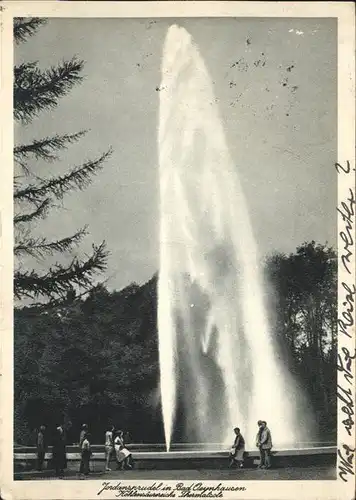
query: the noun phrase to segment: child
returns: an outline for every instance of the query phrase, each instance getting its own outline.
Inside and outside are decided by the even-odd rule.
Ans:
[[[90,475],[89,474],[89,465],[91,454],[91,447],[90,442],[91,438],[90,433],[86,432],[84,436],[82,443],[81,452],[81,460],[80,471],[86,476]]]

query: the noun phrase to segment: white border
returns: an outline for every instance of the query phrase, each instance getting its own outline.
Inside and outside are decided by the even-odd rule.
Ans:
[[[253,17],[338,17],[338,162],[344,166],[348,160],[355,169],[355,20],[353,2],[215,2],[194,1],[140,2],[78,2],[18,1],[14,0],[1,4],[1,110],[1,172],[0,221],[2,230],[0,242],[0,321],[2,338],[1,379],[1,474],[0,479],[1,497],[5,499],[43,499],[54,498],[69,499],[80,498],[87,499],[95,497],[103,481],[13,481],[12,459],[13,455],[13,403],[12,390],[13,382],[12,301],[13,249],[12,204],[12,179],[13,171],[12,148],[13,144],[12,107],[12,69],[13,65],[12,36],[12,19],[17,16],[62,17]],[[333,481],[240,481],[234,484],[246,487],[246,491],[239,493],[225,493],[223,498],[268,499],[310,498],[315,499],[354,499],[355,476],[349,475],[347,484],[340,479]],[[353,246],[352,268],[353,276],[349,276],[343,271],[339,259],[339,318],[344,306],[345,289],[342,285],[343,280],[350,288],[355,281],[355,246]],[[338,204],[347,199],[350,188],[354,189],[354,172],[338,175]],[[353,448],[355,441],[355,427],[352,436],[348,436],[340,417],[343,404],[339,400],[338,448],[346,444]],[[352,353],[355,347],[355,327],[350,329],[351,338],[339,334],[339,354],[344,346]],[[343,231],[345,224],[339,216],[338,231]],[[115,498],[113,493],[102,493],[100,498]],[[341,256],[343,250],[343,243],[339,237],[338,249]],[[340,384],[345,384],[342,372],[338,374]],[[355,384],[352,385],[352,396],[355,401]],[[135,484],[146,484],[152,481],[135,481]],[[351,368],[355,378],[355,360]],[[166,484],[174,485],[177,481],[165,481]],[[209,484],[219,483],[210,480]]]

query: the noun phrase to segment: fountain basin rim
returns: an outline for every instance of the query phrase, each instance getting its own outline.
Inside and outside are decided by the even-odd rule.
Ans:
[[[170,452],[164,451],[135,451],[133,448],[132,453],[133,457],[138,460],[148,460],[152,459],[159,460],[189,459],[198,458],[204,459],[223,458],[227,458],[229,453],[229,449],[220,451],[196,450],[198,451],[174,451]],[[337,453],[337,446],[328,446],[326,447],[290,449],[272,449],[272,454],[276,456],[292,456],[315,455],[329,455]],[[38,458],[35,452],[27,452],[23,453],[19,452],[14,452],[14,460],[30,460]],[[67,453],[67,460],[78,460],[82,457],[79,452]],[[93,451],[92,459],[105,459],[105,452],[97,452]],[[259,450],[245,450],[249,457],[259,457]],[[45,458],[48,460],[52,457],[52,453],[47,453]]]

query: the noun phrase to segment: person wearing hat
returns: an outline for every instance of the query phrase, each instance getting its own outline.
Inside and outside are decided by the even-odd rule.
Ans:
[[[256,445],[260,451],[260,463],[259,468],[265,468],[267,469],[271,467],[271,456],[272,442],[271,433],[268,427],[266,421],[259,420],[258,422],[259,430],[256,437]]]

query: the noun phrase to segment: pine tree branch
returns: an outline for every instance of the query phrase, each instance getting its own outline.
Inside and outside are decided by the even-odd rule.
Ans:
[[[31,36],[36,33],[40,26],[46,24],[47,20],[43,18],[30,18],[18,17],[14,18],[14,22],[13,33],[15,42],[18,44],[25,41],[27,37]]]
[[[97,159],[93,161],[88,161],[81,166],[75,168],[66,175],[55,177],[51,179],[44,180],[38,185],[29,185],[25,188],[16,190],[14,194],[14,200],[21,201],[37,202],[50,193],[58,199],[62,199],[65,193],[71,190],[77,189],[81,190],[89,185],[93,176],[96,175],[99,170],[101,170],[104,162],[112,153],[111,147],[108,151],[103,154]]]
[[[83,61],[74,58],[69,61],[64,61],[47,69],[42,69],[37,62],[24,63],[14,68],[14,118],[26,125],[43,110],[50,110],[56,107],[60,98],[68,93],[74,85],[82,81]],[[108,253],[103,242],[99,247],[93,246],[93,253],[83,259],[74,258],[70,264],[57,264],[42,271],[30,270],[23,270],[20,264],[14,275],[14,294],[19,299],[26,297],[33,299],[37,297],[42,301],[57,300],[75,289],[87,289],[91,287],[94,275],[103,271],[106,267]],[[43,179],[31,174],[33,180],[25,182],[20,177],[14,178],[14,202],[34,205],[33,212],[16,214],[15,224],[28,223],[44,215],[53,198],[61,199],[67,192],[78,189],[83,189],[91,182],[92,178],[102,167],[103,163],[111,153],[111,149],[93,161],[89,160],[60,176]],[[58,158],[57,152],[80,138],[85,132],[74,134],[57,135],[32,142],[32,144],[16,145],[14,152],[15,159],[26,175],[30,173],[27,163],[33,160],[42,160],[52,162]],[[19,232],[22,241],[16,240],[14,251],[17,256],[25,254],[38,258],[43,258],[56,252],[62,253],[69,250],[82,239],[85,230],[80,231],[74,235],[57,241],[49,242],[44,238],[31,238],[31,230],[22,225]],[[45,20],[30,18],[17,18],[14,23],[14,39],[19,42],[32,35]]]
[[[19,159],[14,158],[14,159],[17,164],[17,165],[21,167],[22,171],[25,175],[26,176],[30,176],[31,174],[30,168],[28,166],[25,162]],[[16,187],[15,185],[14,187]]]
[[[35,271],[27,272],[16,271],[14,275],[14,293],[16,298],[20,299],[24,297],[33,298],[43,297],[52,298],[63,296],[75,286],[86,289],[92,285],[92,281],[94,274],[102,272],[106,268],[108,252],[106,250],[104,241],[99,247],[93,246],[93,254],[83,262],[76,258],[66,267],[58,264],[50,268],[46,274],[39,274]]]
[[[66,252],[70,250],[80,242],[85,235],[87,235],[87,227],[84,227],[73,235],[53,242],[49,242],[44,238],[28,238],[15,245],[14,250],[14,255],[17,257],[24,254],[30,255],[36,259],[40,260],[50,255],[52,255],[56,252]]]
[[[74,58],[69,61],[63,61],[62,63],[47,70],[41,71],[38,67],[37,62],[28,63],[24,63],[14,68],[14,118],[27,124],[44,109],[54,109],[58,104],[58,99],[68,93],[74,85],[82,81],[83,77],[79,74],[83,68],[84,61]]]
[[[14,225],[16,225],[20,223],[30,222],[40,218],[43,218],[47,213],[51,201],[49,198],[45,198],[36,208],[33,212],[22,214],[16,215],[14,218]]]
[[[22,166],[21,163],[22,159],[27,159],[32,155],[36,160],[41,159],[50,162],[57,160],[58,156],[55,152],[66,148],[71,144],[77,141],[84,136],[87,131],[80,131],[80,132],[73,134],[56,135],[52,137],[47,137],[40,140],[34,140],[31,144],[19,145],[14,148],[14,156],[17,162]]]

